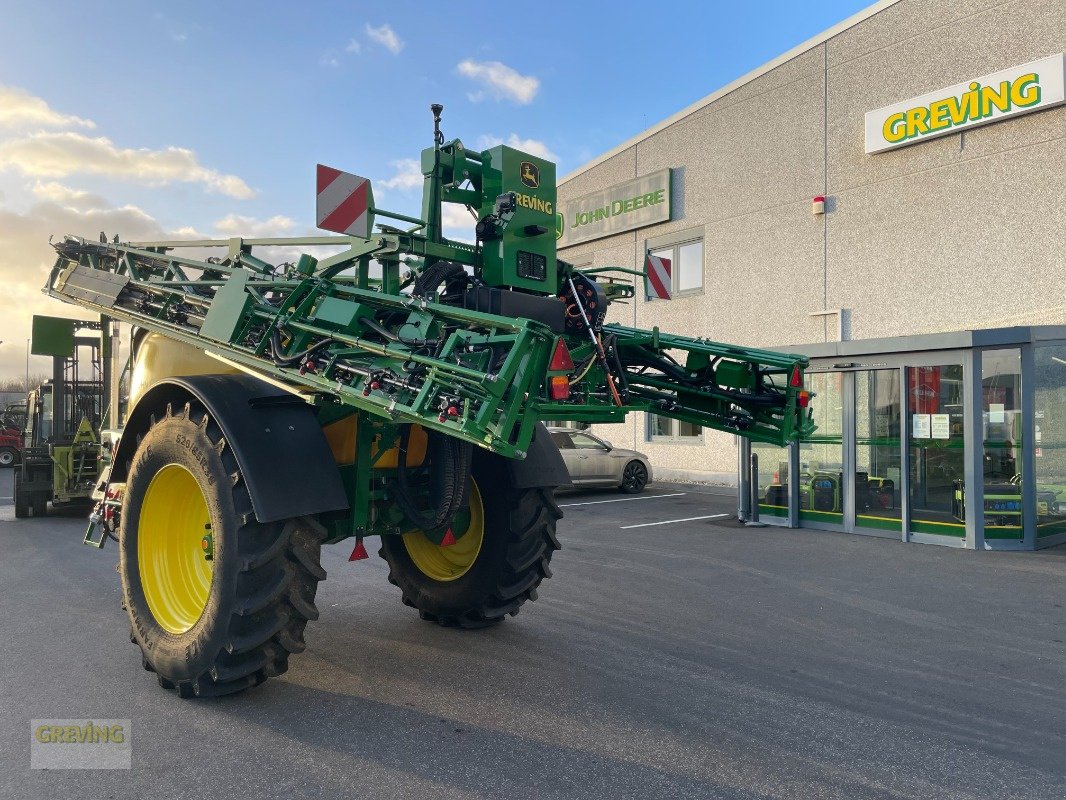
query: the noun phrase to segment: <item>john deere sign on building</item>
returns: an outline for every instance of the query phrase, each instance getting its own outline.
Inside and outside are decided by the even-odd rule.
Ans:
[[[666,221],[671,218],[670,169],[663,169],[623,183],[559,204],[556,222],[559,246],[567,246]]]

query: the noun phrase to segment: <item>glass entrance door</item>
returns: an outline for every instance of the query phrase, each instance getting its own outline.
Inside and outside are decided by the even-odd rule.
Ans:
[[[844,434],[845,404],[849,398],[845,386],[850,376],[840,372],[807,373],[807,385],[814,395],[811,407],[813,419],[817,426],[815,433],[800,444],[800,473],[798,477],[800,524],[823,529],[844,529],[845,470],[844,457]]]
[[[901,417],[900,369],[878,369],[853,372],[854,386],[854,455],[848,490],[853,498],[854,516],[849,531],[869,533],[890,532],[898,535],[902,532]]]
[[[912,532],[961,538],[965,536],[965,490],[964,473],[965,433],[963,399],[963,363],[947,363],[907,368],[907,422],[905,431],[908,443],[910,526]]]

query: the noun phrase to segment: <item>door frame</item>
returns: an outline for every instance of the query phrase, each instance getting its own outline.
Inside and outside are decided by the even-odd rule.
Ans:
[[[978,498],[983,496],[982,450],[974,444],[981,438],[981,415],[973,411],[981,408],[980,381],[973,378],[981,372],[980,349],[947,349],[933,351],[881,354],[842,364],[839,357],[812,360],[808,373],[824,374],[841,373],[842,484],[841,489],[842,523],[822,523],[804,525],[797,517],[796,526],[844,532],[853,534],[966,547],[983,546],[983,515],[978,513]],[[909,449],[911,434],[907,419],[908,399],[907,368],[961,363],[963,367],[964,477],[966,487],[966,534],[964,538],[944,537],[911,531],[910,472]],[[855,467],[857,462],[856,423],[856,373],[875,370],[896,370],[899,379],[900,425],[900,481],[899,492],[901,527],[900,533],[858,525],[855,503]]]

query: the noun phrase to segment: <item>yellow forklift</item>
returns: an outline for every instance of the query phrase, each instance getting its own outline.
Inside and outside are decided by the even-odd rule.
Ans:
[[[51,356],[53,360],[53,377],[28,393],[21,459],[15,471],[14,495],[16,518],[45,516],[49,502],[56,506],[89,506],[102,467],[101,431],[111,387],[111,340],[108,321],[86,321],[34,315],[30,351],[35,355]]]

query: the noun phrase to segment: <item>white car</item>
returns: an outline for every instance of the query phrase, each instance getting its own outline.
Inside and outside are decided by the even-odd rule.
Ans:
[[[568,428],[552,427],[549,431],[563,458],[575,487],[614,486],[628,493],[640,493],[652,479],[652,470],[648,457],[638,451],[616,448],[608,442],[589,433]]]

